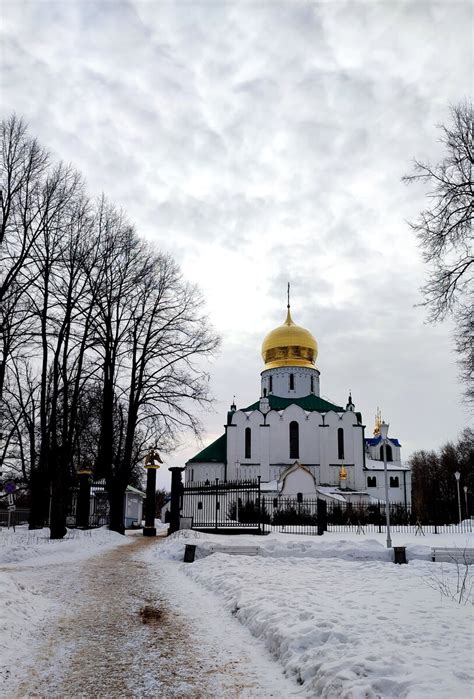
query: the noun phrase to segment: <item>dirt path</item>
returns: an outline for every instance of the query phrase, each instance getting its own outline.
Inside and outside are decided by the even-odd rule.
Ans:
[[[11,697],[17,699],[28,697],[100,698],[111,697],[203,698],[218,697],[289,697],[290,683],[282,677],[277,665],[267,658],[255,659],[255,648],[238,634],[246,631],[235,626],[217,638],[214,634],[212,600],[208,600],[201,615],[190,608],[184,614],[172,588],[179,584],[179,580],[167,576],[165,567],[153,566],[140,560],[145,547],[161,545],[155,540],[138,538],[132,543],[80,562],[44,566],[41,573],[34,567],[34,582],[40,593],[57,601],[58,617],[51,620],[51,627],[24,679]],[[21,567],[22,580],[28,582],[28,566]],[[194,585],[189,580],[183,580],[185,585]],[[229,625],[239,623],[229,618]]]

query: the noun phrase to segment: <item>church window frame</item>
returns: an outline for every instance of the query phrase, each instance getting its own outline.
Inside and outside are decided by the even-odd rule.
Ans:
[[[400,487],[399,482],[399,477],[397,476],[390,476],[390,487],[393,488],[398,488]]]
[[[343,459],[345,458],[344,453],[344,430],[342,427],[337,429],[337,435],[338,457],[339,459]]]
[[[289,459],[299,459],[299,425],[297,421],[291,421],[289,425]]]
[[[295,377],[293,373],[290,373],[289,376],[289,389],[290,391],[295,390]]]
[[[272,393],[273,391],[273,378],[271,375],[269,378],[269,393]]]
[[[314,393],[314,378],[312,375],[310,378],[310,392],[313,393]]]
[[[387,462],[393,462],[393,453],[392,446],[387,444],[388,445],[381,445],[380,452],[380,458],[383,462],[384,458],[384,447],[386,447],[386,449],[387,459],[386,457]]]
[[[367,479],[367,487],[377,487],[377,481],[376,476],[368,476]]]
[[[251,458],[251,430],[250,426],[245,428],[244,443],[244,458],[249,459]]]

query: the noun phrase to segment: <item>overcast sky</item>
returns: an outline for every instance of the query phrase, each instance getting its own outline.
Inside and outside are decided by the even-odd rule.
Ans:
[[[241,408],[260,397],[261,343],[266,333],[285,319],[286,283],[291,280],[293,320],[311,330],[318,340],[322,395],[344,405],[350,388],[370,434],[377,405],[402,444],[404,459],[415,449],[436,448],[469,424],[469,414],[462,406],[449,325],[426,326],[419,290],[426,272],[408,223],[427,202],[423,186],[402,184],[400,177],[410,171],[413,157],[435,161],[442,155],[436,124],[447,120],[449,106],[470,94],[473,65],[471,2],[195,2],[2,2],[2,110],[23,116],[43,145],[84,173],[91,195],[104,193],[127,210],[139,233],[176,257],[188,279],[200,284],[211,321],[223,339],[221,352],[210,365],[214,412],[204,415],[204,444],[220,435],[233,394]],[[184,437],[182,449],[166,459],[168,465],[182,465],[201,445]]]

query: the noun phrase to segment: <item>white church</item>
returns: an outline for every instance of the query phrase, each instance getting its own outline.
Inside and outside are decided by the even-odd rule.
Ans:
[[[263,370],[261,374],[261,398],[256,402],[239,410],[234,403],[228,411],[224,434],[188,461],[185,470],[186,483],[211,481],[217,478],[226,481],[261,478],[261,490],[270,496],[319,497],[329,502],[366,503],[385,501],[383,447],[380,433],[381,415],[377,412],[373,438],[365,438],[361,413],[356,411],[350,394],[345,408],[320,397],[320,371],[314,366],[318,353],[317,343],[310,331],[293,323],[289,302],[285,323],[268,333],[262,344]],[[411,505],[411,467],[402,463],[398,438],[389,437],[386,446],[389,481],[389,501]]]

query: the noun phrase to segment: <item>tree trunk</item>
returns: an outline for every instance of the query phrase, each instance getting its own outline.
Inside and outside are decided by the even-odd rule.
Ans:
[[[55,475],[53,476],[51,492],[52,496],[51,505],[50,530],[50,539],[61,539],[67,534],[66,520],[68,505],[68,499],[70,495],[65,476],[56,463]]]
[[[29,520],[29,530],[43,528],[48,519],[49,509],[49,480],[45,471],[39,469],[35,469],[31,471],[30,482],[30,494],[31,502]]]

